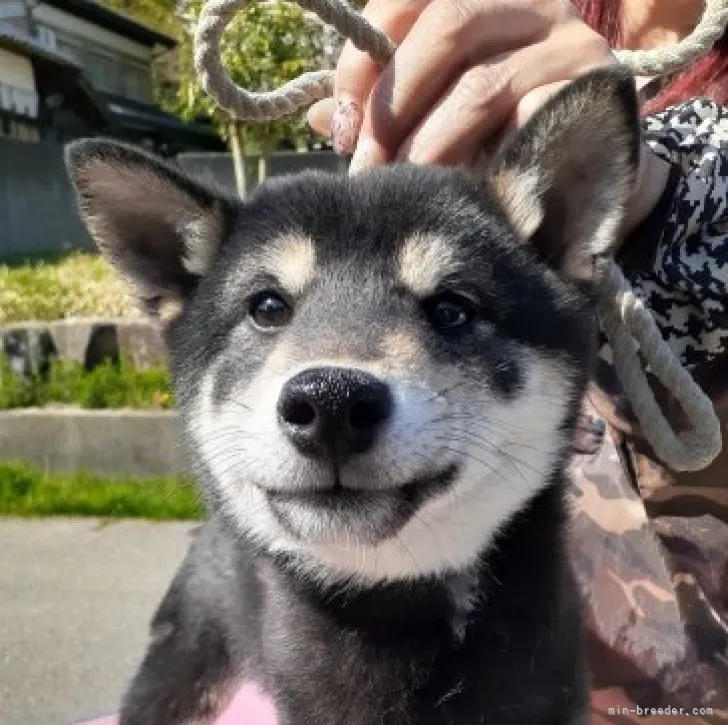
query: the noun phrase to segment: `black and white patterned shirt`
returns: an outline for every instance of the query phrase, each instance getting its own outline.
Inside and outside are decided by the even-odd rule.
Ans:
[[[649,250],[650,258],[637,265],[623,264],[625,275],[653,315],[666,341],[689,369],[724,352],[728,340],[728,109],[706,99],[695,99],[645,118],[643,122],[644,140],[657,155],[670,163],[671,170],[666,188],[660,200],[649,216],[630,236],[624,246],[627,255],[640,255],[640,245]],[[602,356],[609,361],[611,351],[603,347]]]

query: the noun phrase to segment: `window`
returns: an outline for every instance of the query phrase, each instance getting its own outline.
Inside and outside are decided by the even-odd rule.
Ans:
[[[33,124],[6,118],[0,119],[0,135],[5,137],[27,142],[38,142],[40,139],[39,129]]]
[[[121,91],[119,79],[119,63],[110,57],[97,52],[88,52],[86,56],[86,69],[89,77],[94,87],[99,90],[110,93],[118,93]]]
[[[124,95],[130,99],[145,102],[149,101],[150,96],[149,89],[148,74],[146,70],[140,66],[132,65],[126,65],[123,70]]]
[[[53,51],[57,51],[57,38],[54,30],[46,26],[39,25],[37,29],[37,33],[39,41],[44,47]]]

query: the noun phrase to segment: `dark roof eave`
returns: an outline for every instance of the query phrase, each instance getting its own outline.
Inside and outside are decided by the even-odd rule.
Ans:
[[[81,18],[150,47],[157,45],[170,49],[177,45],[177,41],[171,37],[155,30],[119,12],[113,10],[91,0],[42,0],[46,3],[77,17]]]
[[[117,116],[114,118],[114,122],[117,127],[149,133],[169,132],[179,134],[190,137],[203,138],[212,141],[219,140],[219,136],[212,130],[195,124],[173,123],[162,123],[150,121],[146,119],[128,118],[121,118]]]
[[[125,126],[149,129],[167,129],[215,139],[220,138],[211,125],[194,121],[185,122],[155,106],[134,101],[110,94],[105,94],[108,104],[109,111],[117,123]]]
[[[96,91],[83,73],[79,73],[77,80],[77,85],[80,90],[86,97],[100,117],[109,127],[113,127],[114,123],[113,115],[101,95]]]

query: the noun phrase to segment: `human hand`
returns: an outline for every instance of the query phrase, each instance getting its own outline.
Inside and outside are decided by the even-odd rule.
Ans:
[[[340,154],[355,151],[351,171],[397,159],[419,163],[466,164],[474,162],[482,149],[509,123],[520,124],[552,94],[566,82],[591,69],[616,62],[605,40],[584,23],[568,0],[370,0],[363,14],[399,45],[391,62],[383,70],[367,55],[347,42],[337,66],[335,86],[336,99],[324,100],[311,109],[309,119],[314,128],[325,133],[333,128],[334,147]]]
[[[399,46],[392,60],[383,69],[349,42],[344,47],[336,69],[335,98],[316,103],[309,111],[309,122],[314,129],[333,140],[337,153],[353,153],[350,172],[392,161],[470,166],[512,126],[520,126],[553,94],[570,81],[589,70],[617,62],[606,41],[585,24],[569,0],[370,0],[363,14]],[[637,225],[657,202],[667,177],[667,164],[644,148],[631,211],[626,222],[629,229]]]

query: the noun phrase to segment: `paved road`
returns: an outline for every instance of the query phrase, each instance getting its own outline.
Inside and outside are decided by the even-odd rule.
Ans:
[[[88,519],[55,519],[36,521],[0,519],[0,725],[66,725],[76,719],[115,709],[126,682],[140,658],[146,639],[147,623],[186,550],[195,527],[191,524],[128,522],[108,524]]]

